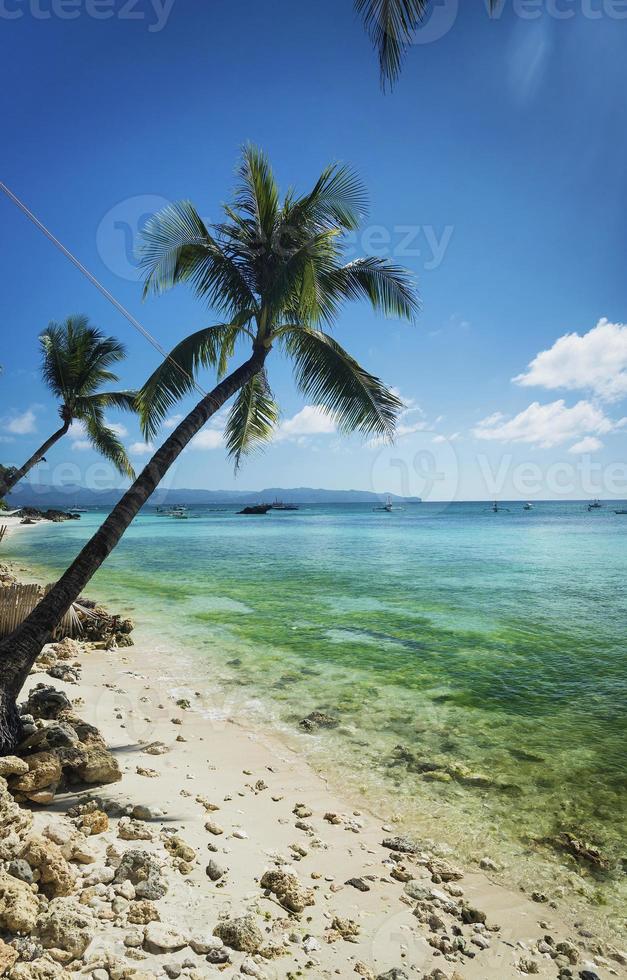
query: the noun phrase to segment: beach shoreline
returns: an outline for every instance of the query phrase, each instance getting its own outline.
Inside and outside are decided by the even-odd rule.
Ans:
[[[520,962],[530,960],[540,976],[557,976],[555,957],[537,947],[549,932],[553,940],[573,944],[581,969],[603,969],[603,975],[622,976],[620,963],[601,955],[585,924],[569,915],[490,879],[489,855],[485,870],[462,870],[450,848],[435,841],[419,841],[416,855],[402,855],[382,846],[382,840],[400,834],[400,828],[359,806],[352,797],[340,793],[300,755],[275,735],[249,726],[221,711],[208,712],[200,692],[184,701],[176,689],[173,658],[156,658],[146,642],[112,651],[85,649],[80,658],[82,673],[80,685],[53,682],[72,699],[80,698],[79,714],[100,730],[124,772],[122,781],[97,793],[106,800],[160,808],[164,812],[150,821],[161,835],[174,825],[198,856],[192,873],[183,879],[174,871],[168,915],[182,925],[192,915],[215,923],[222,914],[264,915],[267,901],[258,883],[266,870],[288,866],[313,893],[315,903],[299,920],[308,929],[298,943],[288,942],[285,955],[262,966],[265,977],[289,977],[297,967],[319,976],[377,976],[395,968],[406,970],[409,977],[429,976],[431,970],[444,969],[444,975],[471,979],[520,977]],[[452,929],[441,907],[461,907],[465,902],[488,918],[464,928],[472,957],[457,955],[449,962],[436,945],[443,930]],[[215,887],[203,871],[214,836],[205,830],[207,814],[195,799],[198,794],[214,799],[223,832],[215,836],[219,857],[229,865],[228,884]],[[334,918],[356,922],[360,932],[352,940],[327,941],[326,934]],[[457,874],[449,882],[428,869],[433,860],[454,866]],[[161,742],[168,750],[156,758],[144,754],[146,746]],[[123,956],[119,938],[113,934],[102,939]],[[41,671],[34,672],[28,685],[47,680]],[[136,770],[148,767],[159,775],[148,779]],[[193,688],[193,678],[185,677],[179,687]],[[439,928],[430,928],[429,912],[439,920]],[[418,903],[406,893],[413,888],[422,897]],[[45,810],[36,815],[37,823],[51,816]]]

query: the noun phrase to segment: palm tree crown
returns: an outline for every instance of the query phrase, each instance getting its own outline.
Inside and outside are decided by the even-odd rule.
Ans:
[[[59,413],[65,425],[69,426],[74,420],[83,424],[86,436],[97,451],[111,461],[122,474],[133,477],[134,473],[125,450],[116,433],[105,421],[105,410],[111,407],[134,411],[136,393],[129,391],[100,391],[102,386],[120,380],[110,368],[125,357],[125,347],[113,337],[107,337],[90,323],[86,315],[69,316],[62,324],[51,322],[39,339],[42,356],[42,376],[48,388],[60,402]]]
[[[164,417],[179,398],[193,390],[198,369],[214,367],[223,375],[240,339],[267,353],[275,345],[292,359],[298,389],[328,411],[341,431],[355,431],[391,438],[402,401],[376,377],[366,371],[324,330],[334,323],[345,300],[364,299],[386,315],[413,320],[419,308],[412,275],[382,258],[361,258],[345,263],[345,232],[356,230],[365,212],[365,192],[352,170],[338,164],[325,169],[309,193],[299,197],[290,189],[282,201],[268,160],[257,147],[245,147],[233,205],[224,207],[224,222],[208,228],[190,201],[171,205],[152,218],[145,227],[140,257],[146,273],[145,293],[162,291],[184,281],[218,312],[223,322],[198,331],[180,342],[147,382],[137,398],[145,437],[153,437]],[[226,424],[226,444],[238,467],[242,454],[256,448],[271,436],[280,415],[264,367],[238,391]]]

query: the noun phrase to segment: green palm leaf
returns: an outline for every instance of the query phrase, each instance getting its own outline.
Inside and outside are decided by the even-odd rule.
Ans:
[[[223,371],[237,335],[245,329],[245,325],[251,314],[246,310],[234,324],[220,324],[199,330],[181,341],[145,383],[136,399],[143,434],[148,440],[155,437],[165,416],[180,399],[196,388],[195,377],[199,369],[217,367]]]
[[[96,451],[111,462],[122,475],[134,479],[135,474],[124,447],[117,435],[113,430],[106,426],[97,413],[92,413],[83,420],[87,436]]]
[[[382,88],[392,87],[400,75],[404,55],[412,43],[415,32],[430,10],[436,0],[354,0],[356,10],[360,15],[373,46],[378,53]],[[501,0],[489,0],[490,13],[495,11]]]
[[[398,415],[404,406],[401,400],[377,378],[366,371],[332,338],[320,331],[304,326],[287,329],[282,339],[286,350],[294,361],[296,382],[300,390],[316,404],[325,407],[343,432],[359,431],[392,439]]]
[[[225,429],[226,444],[229,455],[234,458],[236,471],[239,467],[242,455],[251,453],[260,448],[262,444],[270,439],[279,418],[279,410],[273,396],[264,370],[251,379],[239,392],[230,411]]]

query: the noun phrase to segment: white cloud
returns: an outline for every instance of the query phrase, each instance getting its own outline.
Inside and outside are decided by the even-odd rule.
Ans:
[[[296,439],[307,436],[336,434],[337,429],[334,421],[323,407],[311,405],[306,405],[297,413],[293,417],[282,422],[277,431],[276,436],[277,440]]]
[[[70,426],[68,433],[68,437],[72,440],[84,440],[86,435],[86,431],[83,423],[79,421],[73,421]]]
[[[105,423],[109,429],[111,429],[118,437],[122,438],[128,435],[128,431],[125,426],[120,423],[113,423],[108,420],[105,420]]]
[[[578,442],[571,446],[568,451],[573,454],[579,454],[596,452],[603,448],[603,442],[594,436],[586,436]]]
[[[173,430],[179,423],[183,418],[183,414],[176,414],[164,420],[163,425],[166,430]]]
[[[2,427],[5,433],[12,435],[25,435],[33,433],[37,431],[36,420],[36,415],[32,408],[30,408],[22,413],[2,420]]]
[[[435,444],[449,443],[451,442],[458,441],[461,437],[461,432],[456,432],[449,435],[438,434],[433,437],[432,442]]]
[[[526,371],[513,379],[515,383],[525,386],[538,386],[548,389],[589,390],[605,401],[615,401],[627,395],[627,324],[611,323],[604,317],[586,334],[568,333],[559,338],[550,349],[541,352],[531,361]]]
[[[74,439],[72,442],[72,449],[76,451],[84,451],[89,450],[93,448],[92,444],[89,440],[85,439]]]
[[[220,448],[224,446],[224,436],[221,430],[209,428],[200,431],[191,441],[189,445],[191,449],[204,450],[212,450]]]
[[[136,456],[152,454],[156,449],[153,444],[149,442],[133,442],[129,448],[129,453]]]
[[[588,401],[582,400],[570,408],[566,406],[564,400],[560,399],[554,402],[542,405],[536,401],[511,419],[500,413],[496,413],[481,421],[473,430],[473,435],[478,439],[531,444],[544,448],[551,448],[573,439],[581,438],[586,435],[603,435],[625,425],[625,418],[617,422],[607,417],[601,409]]]

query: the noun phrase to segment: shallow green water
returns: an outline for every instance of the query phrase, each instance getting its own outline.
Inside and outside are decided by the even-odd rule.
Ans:
[[[506,879],[550,892],[564,887],[568,904],[592,900],[612,916],[618,913],[624,880],[627,698],[627,518],[615,516],[611,507],[589,514],[582,504],[538,504],[530,514],[513,504],[510,512],[493,515],[480,503],[442,507],[424,504],[386,515],[364,507],[321,507],[254,518],[197,510],[198,519],[177,521],[148,514],[139,518],[93,583],[98,594],[128,609],[136,606],[141,630],[162,651],[178,651],[186,658],[180,687],[204,688],[206,709],[216,718],[241,710],[280,728],[337,781],[363,794],[387,816],[394,813],[417,833],[448,840],[467,860],[488,854],[503,865]],[[79,524],[52,526],[13,538],[4,551],[50,572],[62,570],[103,515],[85,514]],[[538,840],[566,831],[597,845],[612,863],[612,872],[598,876]],[[313,736],[300,733],[296,723],[314,707],[339,717],[339,728]]]

